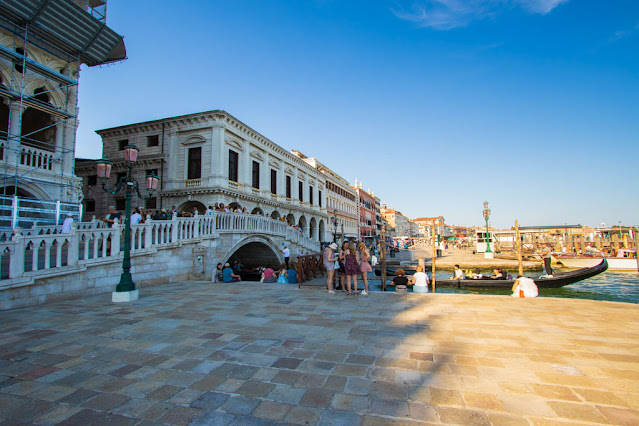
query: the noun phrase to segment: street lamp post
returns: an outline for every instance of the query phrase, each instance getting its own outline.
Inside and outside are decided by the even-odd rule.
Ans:
[[[486,222],[486,239],[487,247],[484,256],[486,258],[492,258],[495,256],[494,255],[490,248],[490,237],[488,225],[488,221],[490,216],[491,211],[488,207],[488,202],[486,201],[485,200],[484,205],[483,215]]]
[[[133,191],[135,191],[140,199],[148,199],[157,188],[159,178],[154,174],[146,175],[146,186],[149,193],[145,198],[140,192],[138,182],[133,178],[132,173],[133,166],[137,159],[137,155],[139,151],[136,146],[131,144],[125,147],[124,152],[126,165],[128,170],[127,175],[119,180],[114,188],[110,188],[107,184],[113,163],[104,158],[96,161],[98,178],[100,178],[103,190],[110,194],[115,194],[125,189],[125,214],[124,223],[125,223],[123,260],[120,281],[112,295],[112,302],[118,302],[138,300],[138,290],[135,289],[135,284],[132,279],[130,271],[131,267],[130,254],[131,230],[130,224],[131,200]]]
[[[333,214],[333,218],[332,216],[334,228],[334,243],[337,243],[337,229],[338,225],[337,214],[337,209],[334,209]]]

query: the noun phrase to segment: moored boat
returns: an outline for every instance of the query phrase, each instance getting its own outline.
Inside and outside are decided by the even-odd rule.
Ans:
[[[639,271],[639,267],[636,255],[637,254],[636,250],[626,249],[622,249],[618,251],[617,256],[612,257],[606,256],[606,259],[608,263],[608,270],[613,271]],[[552,257],[566,268],[583,268],[595,266],[600,262],[601,256],[580,255],[560,254],[553,254]]]
[[[578,282],[602,273],[609,267],[606,258],[599,258],[599,263],[594,266],[556,274],[552,276],[531,277],[539,289],[548,288],[558,288]],[[436,278],[436,286],[443,286],[463,288],[498,288],[511,289],[514,283],[515,279],[465,279],[461,280],[453,279],[446,279]],[[387,268],[387,275],[394,276],[395,270]],[[375,269],[375,274],[379,276],[381,273],[381,269]]]

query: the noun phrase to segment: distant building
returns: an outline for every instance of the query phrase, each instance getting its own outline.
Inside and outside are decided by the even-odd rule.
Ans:
[[[114,185],[127,171],[124,159],[124,147],[132,143],[139,148],[138,161],[134,171],[136,180],[142,181],[147,174],[154,173],[161,178],[159,196],[147,200],[144,207],[150,210],[177,208],[179,213],[196,211],[203,215],[208,207],[220,202],[232,208],[245,207],[248,212],[286,221],[289,225],[301,227],[303,234],[315,240],[324,241],[330,238],[326,199],[326,177],[323,173],[299,157],[284,149],[223,110],[210,111],[121,126],[97,131],[103,142],[103,155],[114,163],[110,185]],[[104,215],[110,203],[122,212],[125,202],[124,195],[113,197],[95,188],[98,184],[94,164],[88,164],[78,169],[78,174],[85,178],[85,192],[86,218]],[[134,195],[133,207],[143,203]]]
[[[339,240],[342,236],[346,239],[359,239],[358,224],[358,202],[357,193],[348,183],[345,179],[322,163],[315,158],[308,158],[299,151],[293,150],[292,154],[300,158],[323,174],[326,180],[326,209],[329,216],[329,220],[327,224],[327,234],[330,234],[330,240]]]
[[[417,224],[419,234],[427,238],[431,239],[433,234],[433,228],[436,235],[444,236],[444,234],[448,232],[445,229],[445,218],[442,216],[438,216],[434,217],[422,217],[414,219],[413,218],[413,222]]]
[[[405,216],[400,212],[394,209],[390,209],[383,205],[382,204],[381,210],[381,214],[387,221],[392,228],[394,228],[394,236],[399,237],[407,237],[411,238],[417,236],[417,225],[413,223],[410,219]],[[415,233],[413,233],[413,225],[415,225]]]
[[[359,222],[359,234],[360,239],[368,243],[372,242],[378,234],[377,229],[377,224],[375,204],[375,197],[370,191],[368,192],[363,189],[362,183],[356,180],[355,185],[352,187],[356,192],[358,196]]]

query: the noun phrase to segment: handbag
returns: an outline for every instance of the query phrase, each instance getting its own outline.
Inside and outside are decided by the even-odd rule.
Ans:
[[[335,269],[339,269],[340,267],[340,265],[338,261],[335,261],[334,263],[334,267]]]

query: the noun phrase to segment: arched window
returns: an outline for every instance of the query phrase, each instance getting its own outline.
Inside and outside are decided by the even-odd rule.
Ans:
[[[55,141],[56,133],[55,122],[50,114],[29,106],[22,115],[21,140],[22,144],[51,152],[55,152],[56,140]],[[33,98],[44,103],[50,103],[49,96],[44,86],[35,90]]]

